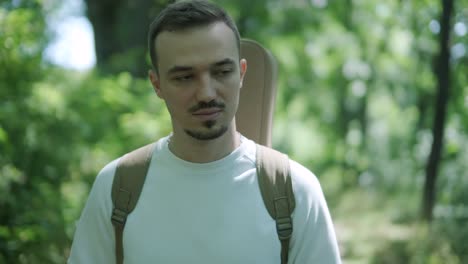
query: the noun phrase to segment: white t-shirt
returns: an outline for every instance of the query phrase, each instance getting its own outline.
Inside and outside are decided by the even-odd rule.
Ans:
[[[204,264],[208,263],[239,264],[280,264],[280,252],[281,246],[277,235],[275,222],[268,213],[261,196],[256,176],[255,157],[256,146],[254,142],[243,137],[240,146],[228,156],[210,163],[191,163],[177,157],[168,149],[168,137],[157,141],[143,189],[135,209],[128,217],[123,235],[124,263],[147,263]],[[292,216],[293,222],[293,233],[290,242],[289,263],[302,264],[311,263],[330,264],[341,263],[332,221],[318,180],[310,171],[294,161],[290,161],[292,182],[296,203],[296,207]],[[98,174],[76,229],[68,264],[115,263],[115,241],[111,217],[112,208],[111,193],[112,183],[118,159],[110,163]]]

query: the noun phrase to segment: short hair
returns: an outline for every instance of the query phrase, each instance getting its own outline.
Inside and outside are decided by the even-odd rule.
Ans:
[[[236,38],[238,50],[240,54],[240,35],[236,25],[232,18],[227,13],[224,9],[210,2],[202,0],[192,0],[190,1],[183,1],[170,4],[164,9],[163,9],[150,25],[148,35],[148,47],[152,65],[157,71],[157,66],[156,41],[157,35],[164,31],[175,31],[207,25],[217,22],[223,22],[232,30]]]

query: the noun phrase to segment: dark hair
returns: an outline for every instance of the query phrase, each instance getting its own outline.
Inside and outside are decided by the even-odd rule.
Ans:
[[[157,70],[157,57],[155,44],[157,35],[164,31],[174,31],[206,25],[216,22],[224,22],[228,27],[232,29],[237,41],[238,50],[240,51],[240,36],[237,28],[234,22],[227,12],[218,6],[207,1],[199,0],[193,0],[191,1],[183,1],[174,3],[169,5],[163,10],[159,14],[150,25],[148,35],[148,47],[153,67]]]

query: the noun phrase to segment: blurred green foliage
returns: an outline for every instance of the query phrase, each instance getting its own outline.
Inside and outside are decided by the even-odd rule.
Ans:
[[[243,36],[257,40],[272,50],[279,63],[279,92],[275,117],[274,146],[310,168],[320,179],[337,226],[337,233],[346,263],[467,263],[468,179],[468,110],[467,52],[468,0],[457,0],[453,24],[460,23],[458,31],[452,30],[452,90],[446,127],[445,144],[437,189],[438,197],[434,222],[429,226],[417,222],[425,165],[432,141],[431,129],[436,85],[433,64],[438,49],[437,21],[441,6],[437,0],[376,2],[367,0],[327,1],[320,0],[302,1],[237,1],[217,0],[236,17]],[[49,64],[41,57],[49,40],[46,19],[58,2],[41,0],[0,1],[0,263],[63,263],[66,259],[74,230],[74,226],[95,176],[104,165],[127,151],[171,133],[170,119],[163,102],[155,96],[148,81],[134,77],[126,72],[103,76],[98,71],[78,72]],[[381,235],[369,226],[376,223],[387,223]],[[394,226],[408,227],[401,237],[394,238]],[[373,249],[364,254],[359,248],[369,244]],[[374,240],[358,240],[360,235],[369,234]],[[129,56],[118,63],[135,63]],[[377,211],[382,216],[373,218]]]

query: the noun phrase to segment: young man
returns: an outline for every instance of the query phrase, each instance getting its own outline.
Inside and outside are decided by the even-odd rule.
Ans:
[[[237,132],[234,116],[237,110],[242,81],[247,69],[247,61],[240,57],[240,36],[231,18],[218,6],[202,1],[190,1],[173,3],[163,11],[150,26],[149,47],[154,68],[149,73],[150,80],[158,97],[164,100],[170,114],[173,128],[172,134],[157,141],[143,188],[136,207],[127,219],[123,235],[124,263],[188,263],[279,264],[281,249],[275,222],[268,213],[260,193],[256,170],[256,144]],[[311,172],[296,162],[289,160],[296,206],[292,216],[293,231],[289,247],[289,263],[303,264],[308,263],[332,264],[341,263],[333,226],[321,188],[317,179]],[[114,230],[110,220],[113,207],[111,193],[113,178],[119,158],[106,166],[97,177],[77,226],[69,260],[70,264],[87,263],[116,263]]]

